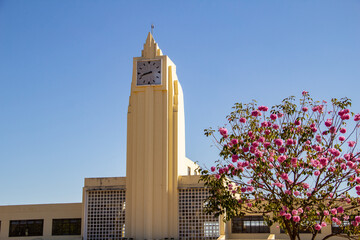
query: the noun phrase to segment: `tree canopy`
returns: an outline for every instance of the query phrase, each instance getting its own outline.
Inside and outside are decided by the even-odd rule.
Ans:
[[[347,98],[337,99],[331,99],[330,103],[323,101],[313,101],[308,92],[304,91],[298,101],[292,96],[283,100],[281,104],[270,107],[257,105],[256,101],[246,104],[236,103],[227,118],[228,123],[216,131],[210,128],[205,130],[205,135],[213,137],[219,149],[221,159],[209,169],[204,168],[200,169],[201,179],[209,190],[211,194],[206,203],[206,211],[217,216],[223,215],[225,220],[229,220],[234,217],[254,213],[263,215],[268,225],[276,224],[288,234],[291,240],[300,239],[300,231],[311,231],[314,240],[321,229],[329,224],[335,224],[341,228],[341,233],[333,233],[325,238],[337,235],[349,237],[358,236],[360,220],[359,204],[360,200],[360,156],[357,148],[359,136],[360,114],[355,114],[350,111],[351,100]]]

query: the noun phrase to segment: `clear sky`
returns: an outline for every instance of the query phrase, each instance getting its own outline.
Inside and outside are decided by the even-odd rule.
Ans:
[[[24,0],[0,0],[0,201],[0,205],[69,202],[81,202],[83,181],[87,177],[106,177],[125,176],[126,160],[126,118],[132,71],[132,57],[139,56],[151,24],[155,24],[154,37],[164,54],[168,55],[177,66],[177,74],[183,88],[185,103],[187,157],[208,166],[218,158],[216,148],[212,147],[212,141],[203,135],[203,129],[211,126],[215,128],[222,125],[235,102],[248,102],[255,98],[262,105],[272,105],[291,95],[300,95],[302,90],[306,90],[319,100],[345,96],[353,99],[353,111],[360,113],[360,0],[340,1],[281,0],[245,1],[166,1]]]

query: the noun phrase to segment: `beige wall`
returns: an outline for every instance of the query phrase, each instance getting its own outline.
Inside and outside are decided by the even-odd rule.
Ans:
[[[59,219],[82,218],[82,203],[71,203],[67,204],[52,204],[30,205],[1,206],[0,207],[0,222],[1,220],[0,239],[2,240],[13,239],[20,240],[24,239],[29,240],[69,240],[78,240],[82,239],[80,235],[76,236],[52,236],[52,219]],[[30,220],[33,219],[43,219],[44,221],[43,236],[25,237],[9,237],[9,230],[10,220]]]

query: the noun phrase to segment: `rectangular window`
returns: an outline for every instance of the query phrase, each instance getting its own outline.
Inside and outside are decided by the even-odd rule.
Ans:
[[[331,230],[332,230],[332,234],[336,234],[343,233],[343,229],[338,225],[336,223],[332,223]],[[349,221],[345,221],[343,222],[344,226],[346,226],[350,224]]]
[[[78,219],[53,219],[52,230],[52,235],[81,235],[81,220],[80,218]]]
[[[311,233],[313,232],[309,229],[303,230],[305,229],[300,229],[299,233],[304,233],[302,234],[307,233]],[[280,232],[281,233],[285,233],[285,232],[281,227]],[[321,233],[321,229],[320,231],[317,232],[320,233]]]
[[[9,237],[29,236],[42,236],[43,234],[43,219],[38,219],[36,220],[11,220],[10,222],[9,233]]]
[[[232,233],[270,233],[270,229],[268,225],[265,222],[262,216],[246,216],[242,217],[236,217],[231,220],[232,226]]]

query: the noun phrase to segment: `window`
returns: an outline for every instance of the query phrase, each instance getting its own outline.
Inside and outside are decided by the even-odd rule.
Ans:
[[[81,219],[53,219],[52,230],[52,235],[81,235]]]
[[[312,233],[312,229],[308,228],[309,229],[301,229],[300,228],[299,233],[303,234],[306,233],[304,234],[308,233]],[[286,232],[282,229],[280,229],[280,233],[284,233]],[[315,221],[319,224],[320,224],[320,221]],[[318,233],[321,233],[321,230],[319,230]]]
[[[205,213],[204,210],[204,202],[206,198],[210,196],[208,189],[202,188],[184,188],[179,190],[179,240],[214,240],[218,239],[219,235],[219,219]]]
[[[125,236],[125,198],[126,192],[122,189],[114,190],[95,190],[87,191],[87,210],[86,229],[87,227],[86,238],[88,240],[111,239],[123,239]]]
[[[211,237],[217,238],[219,235],[219,223],[214,221],[208,221],[204,222],[204,237],[207,238],[213,238]]]
[[[9,233],[9,237],[29,236],[42,236],[43,234],[43,221],[42,219],[40,220],[11,220],[10,223]]]
[[[333,234],[338,234],[343,233],[343,229],[338,225],[336,223],[332,223],[331,228]],[[344,221],[343,224],[345,226],[349,225],[350,224],[349,221]]]
[[[265,222],[262,216],[246,216],[242,217],[236,217],[231,220],[232,224],[232,233],[270,233],[270,229],[268,225]]]
[[[300,228],[299,233],[311,233],[313,232],[309,229],[303,230],[305,229],[301,229]],[[285,232],[281,227],[280,232],[281,233],[285,233]],[[320,233],[321,233],[321,229],[320,231],[317,232]]]

